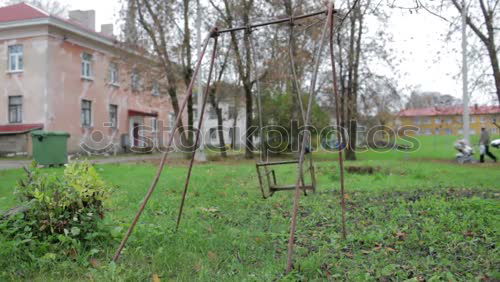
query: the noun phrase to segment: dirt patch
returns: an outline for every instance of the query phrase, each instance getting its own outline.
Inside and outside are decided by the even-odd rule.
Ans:
[[[351,174],[372,175],[380,171],[380,168],[378,167],[366,166],[348,166],[350,167],[346,167],[347,172]]]
[[[194,164],[195,166],[202,165],[209,165],[214,164],[231,166],[245,164],[255,164],[256,161],[251,159],[249,160],[243,158],[231,156],[225,159],[218,157],[211,157],[211,156],[207,158],[207,162],[199,162],[195,161]],[[186,158],[168,158],[166,164],[166,165],[171,166],[189,166],[190,160]],[[160,163],[161,159],[156,159],[152,160],[145,160],[136,163],[143,164],[151,164],[157,167]]]

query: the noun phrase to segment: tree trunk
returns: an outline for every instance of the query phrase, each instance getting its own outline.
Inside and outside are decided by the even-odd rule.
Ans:
[[[176,89],[175,87],[171,87],[168,89],[168,93],[171,100],[172,107],[174,111],[175,117],[177,117],[178,116],[180,112],[180,108],[178,100],[176,93]],[[178,131],[181,138],[181,144],[187,144],[187,140],[185,132],[185,127],[184,129],[182,118],[179,123],[179,124],[175,130],[173,128],[173,134],[177,131]]]
[[[237,134],[237,128],[238,110],[239,112],[238,108],[237,97],[235,97],[234,106],[235,111],[233,114],[233,122],[231,138],[231,149],[235,150],[236,148],[236,139],[238,135]],[[240,128],[239,130],[241,130]]]
[[[191,34],[189,24],[189,4],[190,0],[183,0],[184,31],[183,48],[185,59],[183,64],[184,80],[187,88],[191,82],[193,71],[192,67],[191,42]],[[188,98],[187,104],[188,122],[188,127],[187,146],[188,146],[195,150],[194,141],[194,130],[193,123],[194,125],[193,102],[193,96]]]
[[[483,43],[487,49],[493,73],[495,83],[497,99],[500,105],[500,70],[499,63],[495,41],[494,11],[488,10],[483,0],[479,0],[480,5],[484,20],[484,23],[480,23],[479,25],[473,22],[471,18],[468,15],[466,19],[467,24]],[[461,14],[463,7],[459,4],[457,0],[451,0],[452,4],[456,7]],[[479,28],[484,24],[486,26],[487,32],[486,34]]]
[[[253,102],[252,91],[250,86],[245,85],[244,88],[245,92],[246,110],[246,127],[247,131],[245,141],[245,158],[250,159],[254,158],[253,157],[253,132],[249,132],[252,127],[253,117]],[[263,141],[263,137],[261,135],[261,142]]]
[[[221,157],[223,158],[227,158],[227,152],[223,131],[223,120],[222,111],[219,107],[215,96],[216,92],[216,87],[212,87],[210,91],[210,96],[209,96],[211,107],[215,110],[217,117],[217,127],[220,151]]]
[[[491,64],[495,83],[498,102],[500,105],[500,71],[499,62],[498,58],[497,53],[494,36],[494,29],[492,24],[491,22],[487,25],[489,36],[489,41],[487,46],[488,52],[490,59]]]
[[[287,94],[292,94],[292,106],[293,110],[291,118],[292,118],[291,131],[290,141],[291,141],[290,147],[292,152],[297,151],[300,146],[298,129],[303,122],[302,118],[300,103],[299,99],[300,95],[300,90],[298,86],[299,81],[295,81],[295,77],[291,75],[291,79],[287,83]],[[290,51],[290,55],[296,63],[297,55],[297,43],[296,38],[294,34],[294,26],[290,24],[289,33],[289,39],[288,37]],[[286,14],[289,18],[293,16],[293,6],[291,0],[285,0],[284,3]],[[297,73],[296,66],[295,66],[290,59],[290,73]]]
[[[244,33],[243,38],[244,47],[247,52],[245,52],[245,62],[244,60],[238,44],[238,39],[235,32],[230,33],[231,41],[236,61],[236,68],[242,82],[245,93],[246,109],[246,127],[245,150],[245,158],[249,159],[253,159],[253,142],[252,140],[253,132],[251,132],[253,119],[253,100],[252,93],[251,70],[251,66],[252,62],[251,57],[250,34],[247,32]],[[242,1],[243,10],[242,12],[243,25],[250,25],[250,16],[253,5],[253,0]],[[231,12],[232,8],[228,0],[224,0],[225,11],[225,15],[223,15],[228,26],[233,26],[233,16]]]

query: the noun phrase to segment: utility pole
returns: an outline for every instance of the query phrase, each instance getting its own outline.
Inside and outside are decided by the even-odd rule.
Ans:
[[[197,80],[197,114],[198,120],[200,119],[202,114],[201,110],[202,110],[203,99],[202,78],[202,73],[201,68],[198,73]],[[200,0],[197,0],[197,12],[196,21],[197,35],[196,42],[197,46],[198,58],[201,54],[201,24],[202,26],[201,17],[201,11]],[[201,162],[206,162],[207,160],[204,148],[205,138],[204,134],[203,125],[198,128],[200,134],[198,151],[196,154],[196,161]]]
[[[470,109],[469,104],[468,81],[468,73],[467,50],[467,23],[468,5],[466,4],[466,0],[462,0],[462,64],[463,92],[463,130],[464,138],[470,146]]]

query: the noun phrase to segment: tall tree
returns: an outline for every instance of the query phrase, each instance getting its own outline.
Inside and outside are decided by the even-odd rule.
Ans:
[[[345,151],[347,160],[356,160],[357,126],[358,128],[358,110],[359,70],[362,50],[362,40],[364,28],[364,20],[367,10],[371,3],[371,0],[361,1],[350,1],[346,1],[347,7],[353,6],[341,23],[348,23],[344,26],[341,26],[342,31],[338,32],[337,41],[339,49],[339,70],[340,74],[339,79],[341,93],[342,97],[340,102],[342,111],[341,118],[341,126],[347,130],[348,138],[344,135],[344,139],[349,141]]]
[[[493,78],[495,85],[498,102],[500,105],[500,69],[498,55],[497,43],[495,42],[498,30],[499,30],[495,23],[499,16],[500,12],[500,0],[475,0],[466,2],[471,2],[471,8],[479,9],[480,12],[473,13],[467,16],[467,24],[478,38],[479,38],[487,52],[491,67]],[[451,0],[451,3],[461,14],[463,10],[462,1],[456,0]]]
[[[191,33],[190,24],[190,0],[183,0],[183,7],[182,5],[184,28],[183,27],[182,53],[182,65],[184,84],[188,87],[192,79],[193,74],[192,61]],[[188,116],[188,129],[189,127],[188,135],[189,145],[192,146],[194,142],[194,136],[193,125],[194,121],[193,106],[193,95],[188,98],[187,110]]]
[[[230,35],[230,40],[235,60],[236,69],[242,83],[245,94],[246,110],[246,133],[247,135],[245,141],[245,157],[249,159],[254,157],[252,152],[253,146],[252,137],[253,133],[251,132],[253,119],[253,104],[252,89],[253,85],[252,78],[252,64],[250,34],[249,32],[244,32],[243,37],[243,51],[240,46],[240,42],[236,33],[233,31]],[[223,0],[223,7],[219,7],[213,0],[210,0],[211,5],[217,12],[227,26],[232,27],[237,22],[241,23],[241,25],[246,26],[250,24],[250,16],[252,13],[254,6],[254,0],[243,0],[239,1]],[[234,19],[238,16],[238,20]]]
[[[126,0],[129,1],[134,1],[136,5],[128,5],[137,9],[137,18],[139,30],[138,33],[142,41],[150,42],[150,46],[139,46],[147,48],[155,55],[158,60],[158,66],[162,71],[164,83],[172,105],[175,115],[178,116],[180,112],[180,108],[177,89],[177,83],[181,78],[177,75],[178,63],[174,62],[171,53],[175,46],[169,45],[170,39],[175,27],[175,19],[173,15],[172,5],[169,1],[157,0]],[[177,129],[180,135],[183,144],[190,144],[185,132],[182,119],[181,119]]]

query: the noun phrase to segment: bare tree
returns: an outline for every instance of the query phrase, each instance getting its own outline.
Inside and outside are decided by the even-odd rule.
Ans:
[[[216,112],[217,118],[217,129],[219,142],[219,146],[221,157],[226,158],[227,156],[227,151],[223,131],[223,117],[222,110],[219,106],[220,98],[219,91],[221,87],[220,87],[223,83],[223,76],[228,64],[228,60],[230,51],[229,47],[225,53],[224,53],[221,65],[220,65],[217,76],[217,79],[214,84],[211,88],[209,94],[209,101],[213,110]]]
[[[250,37],[251,36],[249,32],[245,32],[243,36],[243,47],[244,51],[241,50],[238,37],[233,31],[230,35],[230,40],[234,55],[236,68],[244,89],[246,106],[246,133],[247,135],[245,141],[245,158],[250,159],[254,157],[252,151],[253,145],[251,133],[253,118],[253,104],[252,89],[253,85],[252,78],[252,63]],[[217,12],[227,26],[234,26],[236,19],[235,21],[236,12],[240,19],[241,25],[245,26],[250,24],[250,16],[254,7],[254,0],[243,0],[239,1],[223,0],[224,7],[220,7],[211,0],[210,1],[211,5]]]
[[[139,35],[151,43],[151,46],[137,46],[149,48],[156,57],[158,61],[158,67],[163,71],[163,78],[175,115],[178,116],[180,112],[177,89],[177,82],[181,78],[177,75],[178,65],[172,59],[172,46],[168,45],[169,39],[173,31],[172,18],[173,20],[171,5],[170,1],[156,0],[127,0],[134,1],[136,5],[129,5],[129,7],[134,7],[137,11],[137,18],[139,29]],[[177,129],[180,134],[181,138],[183,144],[190,144],[185,133],[185,129],[181,119]]]
[[[474,0],[473,2],[477,1],[474,6],[478,7],[481,13],[476,13],[473,15],[467,15],[467,25],[471,28],[474,33],[480,40],[486,49],[487,51],[491,67],[497,95],[498,103],[500,103],[500,69],[498,57],[498,51],[495,40],[496,33],[499,29],[495,25],[495,21],[499,15],[500,9],[500,0]],[[464,8],[462,5],[461,1],[455,0],[451,0],[451,3],[461,14]]]
[[[182,7],[184,24],[182,46],[182,69],[184,82],[187,88],[192,80],[193,73],[192,62],[191,33],[190,26],[190,0],[183,0],[183,5]],[[189,96],[187,105],[188,121],[188,129],[189,127],[188,136],[189,145],[192,146],[194,142],[194,136],[193,125],[194,121],[193,108],[193,96]]]

